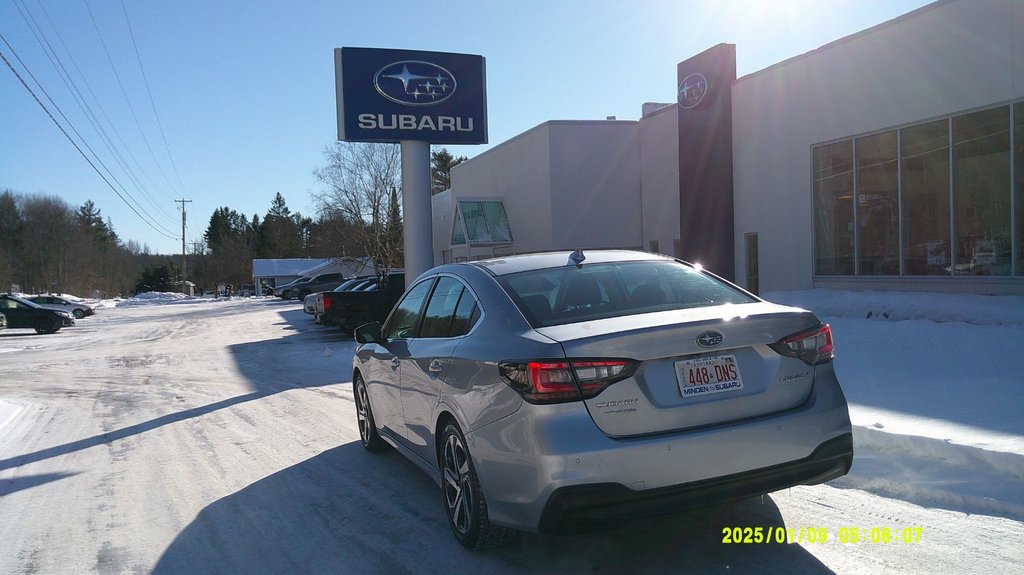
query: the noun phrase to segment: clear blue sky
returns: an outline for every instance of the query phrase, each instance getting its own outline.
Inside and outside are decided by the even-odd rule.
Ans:
[[[87,164],[11,72],[0,61],[0,189],[60,196],[75,208],[91,198],[123,240],[134,240],[155,253],[180,253],[181,216],[174,199],[189,198],[187,241],[200,240],[214,210],[224,205],[248,216],[265,214],[279,191],[293,212],[315,216],[311,193],[319,189],[311,171],[323,164],[322,149],[336,139],[333,49],[337,47],[399,48],[480,54],[486,58],[490,147],[545,121],[556,119],[638,119],[643,102],[675,102],[675,64],[721,42],[735,43],[740,77],[929,4],[921,0],[693,0],[497,2],[488,1],[414,2],[337,0],[300,2],[179,0],[164,2],[131,0],[0,0],[0,32],[11,47],[0,41],[0,49],[53,112],[57,112],[26,72],[35,77],[82,137],[112,171],[153,226],[134,213]],[[51,45],[134,177],[125,173],[44,52],[40,40]],[[489,146],[449,147],[454,154],[472,157]]]

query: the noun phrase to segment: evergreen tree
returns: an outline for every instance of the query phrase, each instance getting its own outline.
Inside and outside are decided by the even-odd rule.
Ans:
[[[464,156],[454,157],[445,147],[440,150],[431,152],[431,174],[432,178],[431,193],[435,195],[444,191],[451,187],[451,170],[457,165],[469,159]]]

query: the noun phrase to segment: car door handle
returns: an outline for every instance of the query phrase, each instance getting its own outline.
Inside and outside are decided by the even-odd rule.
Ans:
[[[429,362],[428,368],[428,372],[435,375],[440,374],[443,370],[447,362],[441,359],[434,359]]]
[[[394,369],[398,369],[400,365],[400,361],[398,357],[393,357],[391,361],[391,367]]]

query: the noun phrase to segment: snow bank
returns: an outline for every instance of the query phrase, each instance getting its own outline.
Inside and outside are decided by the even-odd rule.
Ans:
[[[849,402],[854,432],[855,458],[851,474],[829,483],[839,487],[854,488],[927,506],[1024,520],[1024,441],[1024,352],[1024,296],[817,290],[765,293],[766,300],[809,309],[831,325],[836,346],[835,370]]]
[[[0,435],[2,435],[5,427],[22,411],[23,407],[4,401],[0,398]]]
[[[762,296],[772,302],[799,307],[810,310],[821,316],[897,321],[917,319],[943,323],[948,322],[960,322],[975,325],[1001,325],[1024,326],[1024,296],[990,296],[974,294],[960,294],[913,292],[849,291],[820,289],[780,292],[768,292]]]
[[[181,293],[173,292],[144,292],[127,299],[116,300],[115,307],[146,305],[159,304],[170,304],[193,303],[207,301],[210,299],[193,296],[188,296]]]

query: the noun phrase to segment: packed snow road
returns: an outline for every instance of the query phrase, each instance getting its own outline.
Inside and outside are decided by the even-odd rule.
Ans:
[[[796,488],[757,499],[636,523],[616,530],[585,535],[543,537],[525,533],[508,547],[486,552],[466,552],[448,532],[440,492],[430,479],[398,454],[369,455],[359,444],[350,382],[353,342],[338,331],[319,327],[292,302],[258,299],[110,308],[52,336],[17,329],[0,331],[0,573],[313,573],[652,573],[841,572],[1004,573],[1024,570],[1021,521],[926,507],[857,490],[823,486]],[[745,539],[746,529],[771,535],[771,543],[723,543],[736,534]],[[855,527],[866,542],[850,543]],[[781,534],[802,542],[776,543]]]

